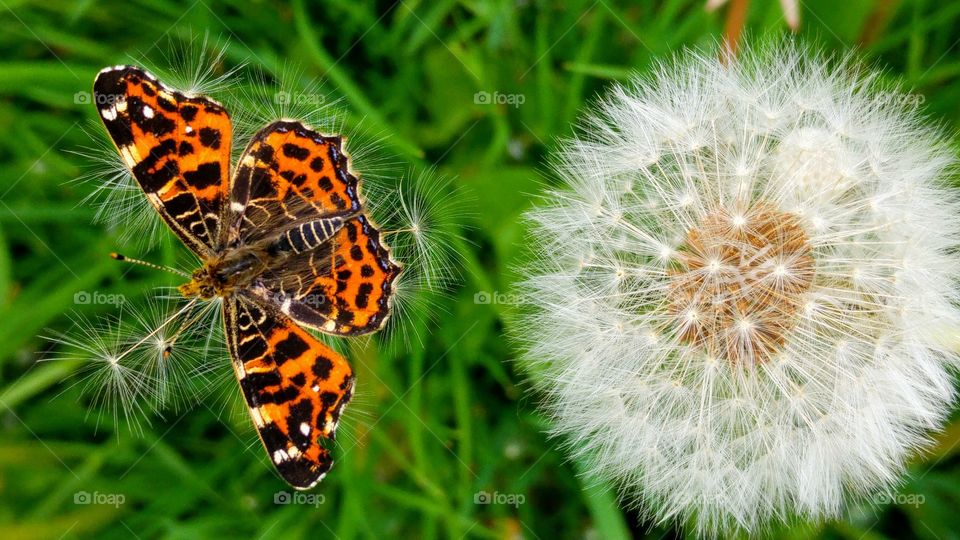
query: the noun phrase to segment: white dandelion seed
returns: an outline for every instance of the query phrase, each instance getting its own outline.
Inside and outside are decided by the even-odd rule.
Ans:
[[[44,361],[70,361],[78,364],[77,374],[67,389],[78,386],[82,394],[89,397],[92,410],[111,417],[115,426],[122,417],[133,432],[139,432],[141,423],[149,423],[151,413],[160,414],[169,410],[176,412],[187,408],[209,394],[215,385],[232,378],[219,330],[219,302],[199,303],[195,301],[157,297],[133,307],[121,304],[117,312],[91,319],[78,314],[71,317],[72,327],[65,333],[54,332],[45,337],[58,346]]]
[[[367,209],[380,226],[395,258],[405,267],[394,285],[393,314],[387,324],[385,337],[400,336],[396,344],[407,350],[411,337],[421,338],[418,333],[422,322],[434,322],[444,313],[441,301],[461,279],[459,269],[462,264],[462,249],[466,241],[462,235],[464,228],[463,222],[470,214],[467,208],[468,197],[450,180],[439,177],[433,170],[390,183],[383,181],[363,183]]]
[[[86,131],[93,144],[70,152],[80,157],[83,168],[78,176],[69,182],[88,186],[91,190],[76,206],[90,206],[94,212],[94,221],[103,224],[112,233],[117,233],[119,243],[126,245],[134,245],[143,251],[153,247],[163,236],[163,225],[159,216],[151,207],[113,143],[106,137],[99,125]]]
[[[189,95],[215,96],[225,93],[239,83],[237,75],[244,67],[243,62],[227,69],[225,62],[229,44],[227,39],[211,37],[210,32],[206,31],[201,34],[192,32],[187,38],[169,37],[163,45],[153,45],[161,54],[163,60],[155,62],[151,59],[150,52],[128,55],[132,64],[144,66],[154,75],[172,87]]]
[[[960,327],[957,284],[960,205],[956,193],[944,187],[955,160],[942,135],[926,126],[904,96],[883,87],[849,60],[834,60],[789,44],[749,50],[726,67],[711,54],[688,53],[628,87],[615,87],[586,120],[583,132],[564,146],[555,167],[570,187],[550,193],[543,205],[529,213],[540,256],[524,288],[532,305],[516,325],[525,345],[524,362],[545,392],[545,406],[574,456],[586,462],[594,475],[616,481],[625,497],[657,522],[681,521],[705,536],[762,529],[765,524],[798,515],[813,520],[839,516],[847,502],[887,489],[899,480],[906,458],[926,444],[929,431],[939,428],[955,397],[949,370],[957,365],[956,335]]]
[[[267,125],[275,121],[283,119],[300,121],[324,135],[339,135],[352,140],[353,133],[346,125],[346,111],[342,98],[336,97],[321,79],[308,78],[297,65],[285,64],[274,71],[267,71],[261,68],[254,68],[245,73],[244,84],[237,86],[234,92],[224,95],[223,105],[231,112],[235,140],[246,142]],[[352,142],[347,146],[362,153],[372,151],[376,155],[380,145],[374,139],[370,150]],[[239,144],[240,148],[233,148],[236,158],[246,145]],[[352,161],[357,158],[351,154]]]
[[[89,399],[91,412],[99,412],[97,427],[105,417],[110,417],[113,426],[118,426],[121,417],[132,432],[141,432],[141,422],[149,422],[145,407],[152,398],[151,391],[154,385],[148,374],[139,369],[137,355],[130,355],[127,346],[134,337],[121,314],[114,316],[89,319],[79,316],[72,317],[72,326],[68,333],[51,332],[44,338],[58,345],[56,352],[41,360],[73,362],[79,364],[76,378],[65,388],[64,392],[76,386],[80,388],[80,393]]]
[[[134,329],[133,336],[140,337],[129,345],[138,350],[136,368],[148,378],[152,408],[159,413],[169,409],[177,413],[200,401],[218,383],[232,378],[225,360],[227,354],[222,342],[220,315],[221,302],[215,301],[196,304],[188,309],[183,308],[189,303],[182,298],[153,297],[133,309],[129,318]]]

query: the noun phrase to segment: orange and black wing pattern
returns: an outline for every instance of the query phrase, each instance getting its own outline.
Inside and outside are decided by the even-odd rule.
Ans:
[[[149,73],[137,67],[119,66],[102,70],[96,77],[93,96],[101,119],[126,164],[152,204],[175,233],[197,254],[205,255],[222,244],[224,231],[221,226],[229,182],[230,152],[232,130],[230,117],[221,105],[205,97],[188,95],[165,86]]]
[[[286,253],[276,267],[262,277],[257,294],[265,301],[276,299],[283,312],[301,324],[335,335],[356,335],[372,332],[382,327],[389,315],[394,281],[402,269],[391,257],[378,229],[365,214],[359,191],[359,180],[351,171],[341,137],[322,135],[296,121],[277,121],[264,128],[254,137],[241,158],[231,191],[231,207],[237,213],[231,221],[238,243],[265,242],[274,250]]]
[[[346,359],[313,337],[273,307],[241,296],[235,296],[225,300],[223,312],[228,345],[240,385],[254,423],[270,458],[280,475],[295,489],[309,489],[321,481],[333,464],[330,450],[342,411],[351,398],[354,386],[354,376]]]
[[[362,205],[359,194],[359,180],[349,170],[348,158],[342,147],[342,139],[337,136],[324,136],[296,121],[277,121],[265,127],[254,136],[241,156],[231,187],[231,236],[240,242],[249,244],[269,234],[309,220],[337,216],[345,217],[361,211]]]
[[[314,249],[291,255],[282,266],[264,275],[260,281],[263,286],[253,291],[263,298],[278,298],[282,300],[281,310],[301,324],[333,335],[350,336],[374,332],[384,325],[390,314],[394,283],[401,270],[399,264],[392,260],[389,250],[381,240],[379,231],[365,214],[358,214],[344,222],[328,241]]]

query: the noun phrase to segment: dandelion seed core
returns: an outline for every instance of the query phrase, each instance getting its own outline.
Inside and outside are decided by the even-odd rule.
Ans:
[[[766,362],[784,347],[787,335],[795,326],[800,308],[806,304],[805,293],[810,289],[814,276],[814,262],[811,245],[797,215],[779,210],[766,202],[755,202],[746,209],[736,208],[732,211],[722,208],[711,211],[697,224],[688,230],[685,241],[676,253],[669,276],[669,297],[678,335],[683,342],[703,348],[707,356],[723,358],[732,365],[752,365]]]

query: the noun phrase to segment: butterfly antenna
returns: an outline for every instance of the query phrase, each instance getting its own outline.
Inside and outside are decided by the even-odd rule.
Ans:
[[[186,272],[173,268],[156,264],[150,262],[132,258],[130,258],[118,253],[111,253],[110,256],[115,260],[127,262],[155,269],[170,272],[185,277],[190,278],[191,276]]]

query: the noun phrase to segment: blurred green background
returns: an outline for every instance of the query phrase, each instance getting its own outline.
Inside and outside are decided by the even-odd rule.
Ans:
[[[523,0],[282,3],[263,1],[0,1],[0,409],[0,538],[196,538],[215,537],[298,538],[575,538],[674,537],[681,532],[644,522],[634,511],[620,509],[610,488],[579,476],[578,469],[543,432],[548,426],[512,360],[515,356],[504,334],[510,303],[502,302],[525,244],[518,216],[550,180],[543,160],[596,93],[688,45],[710,47],[737,26],[736,13],[745,1],[708,14],[703,1]],[[460,251],[462,280],[429,307],[436,319],[412,316],[400,324],[421,337],[402,347],[362,340],[349,348],[358,378],[358,396],[341,424],[336,467],[309,499],[283,500],[290,489],[275,475],[240,404],[226,355],[211,359],[222,381],[192,406],[153,416],[137,435],[123,419],[100,414],[74,384],[79,362],[37,362],[58,348],[36,336],[70,329],[73,311],[89,316],[116,313],[116,305],[77,305],[78,290],[137,298],[152,287],[177,284],[167,276],[119,265],[105,256],[114,249],[166,264],[187,260],[172,241],[150,250],[128,248],[116,232],[92,222],[94,210],[78,203],[96,188],[96,181],[76,182],[90,160],[74,153],[101,136],[93,106],[79,97],[102,67],[145,57],[162,66],[171,46],[207,35],[226,44],[217,73],[243,63],[271,77],[294,69],[302,85],[321,77],[325,90],[343,98],[347,126],[359,126],[381,140],[375,158],[415,177],[433,167],[465,195]],[[811,0],[800,3],[800,34],[837,52],[856,47],[923,100],[924,111],[953,131],[960,122],[960,3],[929,0]],[[927,454],[916,459],[899,497],[851,509],[847,519],[817,527],[800,526],[776,532],[791,538],[960,538],[960,421],[953,421]],[[746,5],[745,36],[789,34],[779,1],[755,0]],[[82,494],[100,494],[89,505]]]

